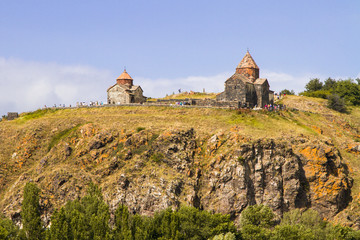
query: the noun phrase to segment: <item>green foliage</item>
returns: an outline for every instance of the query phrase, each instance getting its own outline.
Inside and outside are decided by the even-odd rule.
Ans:
[[[271,233],[271,229],[275,224],[275,215],[270,208],[264,205],[255,205],[249,206],[241,213],[240,223],[242,228],[241,230],[243,239],[247,240],[248,239],[269,239]]]
[[[286,94],[287,95],[295,95],[295,94],[294,90],[293,90],[284,89],[280,91],[281,96],[282,95]]]
[[[155,162],[158,163],[159,163],[164,159],[164,155],[161,153],[155,153],[151,155],[150,159]]]
[[[243,156],[239,156],[237,159],[239,163],[244,163],[245,161],[244,157]]]
[[[60,140],[68,136],[73,132],[77,130],[82,124],[79,124],[74,127],[66,129],[58,133],[54,136],[52,138],[50,142],[48,147],[48,151],[50,151],[52,147],[56,145]]]
[[[351,79],[347,79],[349,80],[342,80],[337,82],[336,87],[334,90],[334,93],[338,94],[340,97],[345,99],[349,104],[354,105],[360,105],[360,86]]]
[[[216,214],[212,214],[206,211],[202,211],[193,207],[181,207],[178,211],[181,230],[181,232],[183,235],[183,239],[207,239],[213,236],[223,233],[232,232],[236,232],[236,228],[231,220],[229,215]]]
[[[344,113],[347,112],[346,104],[345,103],[344,99],[340,98],[340,96],[336,94],[333,94],[328,97],[328,102],[327,107],[336,111]]]
[[[334,239],[338,240],[343,239],[360,239],[360,232],[352,229],[348,227],[343,227],[339,225],[334,226],[327,222],[323,220],[317,212],[311,209],[304,212],[298,209],[296,209],[286,213],[285,213],[281,222],[280,225],[276,226],[273,232],[273,237],[270,239],[288,239],[321,240]]]
[[[116,211],[115,216],[115,222],[114,235],[115,239],[164,239],[208,239],[220,234],[231,233],[235,233],[236,229],[233,223],[230,219],[228,215],[214,214],[204,211],[199,210],[193,207],[181,207],[178,211],[174,211],[169,208],[165,210],[155,213],[154,217],[150,218],[137,215],[133,215],[129,214],[128,208],[122,205],[120,205]],[[227,234],[229,237],[225,239],[230,239],[231,234]]]
[[[305,88],[307,92],[311,92],[321,90],[323,86],[323,83],[319,81],[321,80],[317,78],[313,78],[315,79],[311,79],[306,85]]]
[[[324,85],[320,80],[316,78],[310,80],[305,87],[306,91],[299,94],[304,96],[322,98],[326,99],[330,97],[330,96],[334,94],[338,95],[342,99],[344,99],[347,104],[354,105],[360,105],[360,79],[356,79],[356,83],[353,79],[341,80],[336,81],[335,79],[330,78],[326,79]]]
[[[24,120],[27,120],[36,119],[41,117],[47,114],[55,113],[55,112],[59,110],[60,109],[47,108],[45,109],[40,109],[33,112],[26,113],[23,117],[22,115],[22,119]]]
[[[329,78],[325,80],[324,83],[323,88],[321,89],[326,90],[331,90],[336,88],[337,82],[335,79]]]
[[[114,235],[115,239],[131,239],[132,234],[130,228],[129,224],[130,222],[130,214],[127,207],[123,205],[120,205],[116,210],[115,214],[115,218]]]
[[[143,130],[145,130],[145,127],[138,127],[137,126],[136,131],[139,132]]]
[[[43,239],[42,230],[42,224],[40,216],[40,208],[39,201],[40,197],[39,196],[40,190],[34,183],[28,182],[24,188],[24,195],[22,205],[22,210],[21,214],[23,223],[23,229],[26,235],[27,239]]]
[[[319,214],[313,210],[302,211],[298,209],[293,210],[284,214],[280,224],[276,225],[275,215],[270,208],[264,205],[255,205],[247,207],[241,214],[240,221],[241,229],[237,230],[229,215],[214,214],[191,207],[182,206],[176,212],[169,208],[155,213],[154,217],[148,217],[130,213],[128,208],[124,205],[119,205],[114,214],[114,226],[110,228],[110,217],[108,205],[104,202],[100,188],[90,182],[87,193],[82,199],[67,202],[64,207],[54,212],[51,218],[51,227],[44,232],[40,222],[39,199],[40,190],[32,182],[25,185],[22,214],[24,230],[20,230],[8,219],[0,218],[0,239],[43,239],[45,234],[48,240],[69,239],[109,239],[132,240],[150,240],[154,239],[163,240],[171,239],[176,240],[198,239],[203,240],[207,239],[212,240],[258,239],[271,240],[343,240],[360,239],[360,231],[355,231],[351,228],[338,225],[333,225],[323,220]]]
[[[249,206],[241,213],[241,217],[240,222],[241,222],[241,226],[251,225],[258,226],[266,228],[270,228],[274,226],[275,224],[275,215],[269,207],[261,204],[262,205],[255,205]]]
[[[330,94],[331,96],[331,91],[327,90],[317,90],[319,91],[306,92],[302,92],[298,94],[300,95],[310,97],[320,98],[327,99]]]
[[[18,227],[9,219],[3,218],[5,217],[0,217],[0,239],[17,239],[17,238],[19,231]]]
[[[224,234],[220,234],[213,237],[211,240],[236,240],[236,235],[234,233],[230,232],[226,233],[224,236]]]
[[[103,200],[101,189],[92,183],[90,183],[87,193],[81,200],[68,201],[67,204],[52,216],[52,221],[55,224],[50,227],[50,239],[111,239],[111,234],[109,224],[110,215],[108,205]]]

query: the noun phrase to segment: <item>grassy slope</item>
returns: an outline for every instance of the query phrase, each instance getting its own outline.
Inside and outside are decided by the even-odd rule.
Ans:
[[[353,194],[354,202],[347,209],[360,213],[359,201],[360,177],[357,173],[360,169],[359,156],[345,151],[348,144],[358,142],[360,138],[357,128],[360,124],[360,108],[353,108],[350,114],[340,114],[325,108],[325,100],[294,96],[288,96],[281,102],[289,107],[294,107],[304,111],[285,111],[276,113],[257,111],[242,111],[219,109],[203,109],[179,107],[112,107],[53,110],[42,110],[28,114],[22,114],[18,120],[0,122],[0,203],[5,195],[10,194],[12,189],[20,175],[29,171],[35,171],[40,160],[53,145],[83,124],[92,123],[101,129],[122,129],[126,131],[135,131],[139,126],[153,132],[160,132],[170,129],[186,130],[193,127],[200,137],[208,137],[216,133],[229,131],[235,129],[251,139],[266,138],[280,138],[303,135],[324,140],[331,139],[340,150],[345,161],[349,165],[354,181]],[[33,154],[26,162],[13,161],[13,154],[24,145],[28,146],[24,154]]]

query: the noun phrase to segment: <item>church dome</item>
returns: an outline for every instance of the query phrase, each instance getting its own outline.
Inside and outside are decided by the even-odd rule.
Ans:
[[[133,84],[133,80],[130,75],[126,72],[126,70],[124,70],[124,71],[117,79],[117,84],[120,85],[128,85],[128,87],[131,87]]]
[[[124,70],[124,72],[116,79],[119,80],[133,80],[130,75],[126,72],[126,70]]]

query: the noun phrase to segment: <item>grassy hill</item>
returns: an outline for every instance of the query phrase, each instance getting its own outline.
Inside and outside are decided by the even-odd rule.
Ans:
[[[339,151],[354,181],[351,192],[352,200],[346,209],[337,214],[332,220],[344,223],[353,222],[360,216],[360,146],[360,108],[354,107],[349,114],[341,114],[326,108],[326,100],[295,96],[287,96],[280,101],[287,106],[288,110],[279,112],[194,108],[180,107],[130,106],[63,109],[48,109],[22,114],[17,120],[0,122],[0,207],[8,217],[19,211],[23,185],[29,180],[37,182],[43,190],[43,205],[52,209],[61,205],[68,199],[73,199],[84,192],[84,183],[91,180],[101,185],[106,194],[111,194],[112,187],[122,174],[136,178],[157,171],[157,178],[173,181],[175,177],[182,178],[184,174],[142,160],[146,157],[156,162],[163,157],[155,154],[149,146],[157,138],[159,143],[168,141],[168,137],[175,131],[184,132],[194,129],[198,148],[195,164],[189,168],[189,177],[200,168],[205,173],[212,157],[219,158],[228,152],[232,145],[226,145],[213,156],[200,155],[208,148],[208,143],[214,135],[221,137],[232,132],[242,137],[240,141],[244,143],[251,142],[261,139],[276,139],[286,142],[293,138],[304,138],[311,140],[330,141]],[[169,96],[169,98],[186,98],[182,96]],[[350,214],[354,217],[350,220],[345,218]],[[113,169],[110,164],[117,164]],[[114,158],[120,159],[117,163]]]

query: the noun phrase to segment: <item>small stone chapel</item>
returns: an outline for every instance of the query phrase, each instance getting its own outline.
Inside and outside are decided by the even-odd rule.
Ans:
[[[238,65],[234,74],[230,78],[225,81],[225,91],[217,95],[217,101],[240,101],[242,106],[254,107],[255,106],[263,108],[264,106],[269,104],[273,104],[274,92],[270,90],[270,86],[266,78],[259,78],[259,68],[250,54],[248,50],[244,57]]]
[[[124,71],[116,80],[116,84],[115,84],[107,89],[107,96],[108,104],[119,104],[138,103],[142,103],[146,101],[146,97],[143,96],[143,91],[141,87],[139,86],[133,85],[133,80],[129,74],[128,74],[125,69]]]

